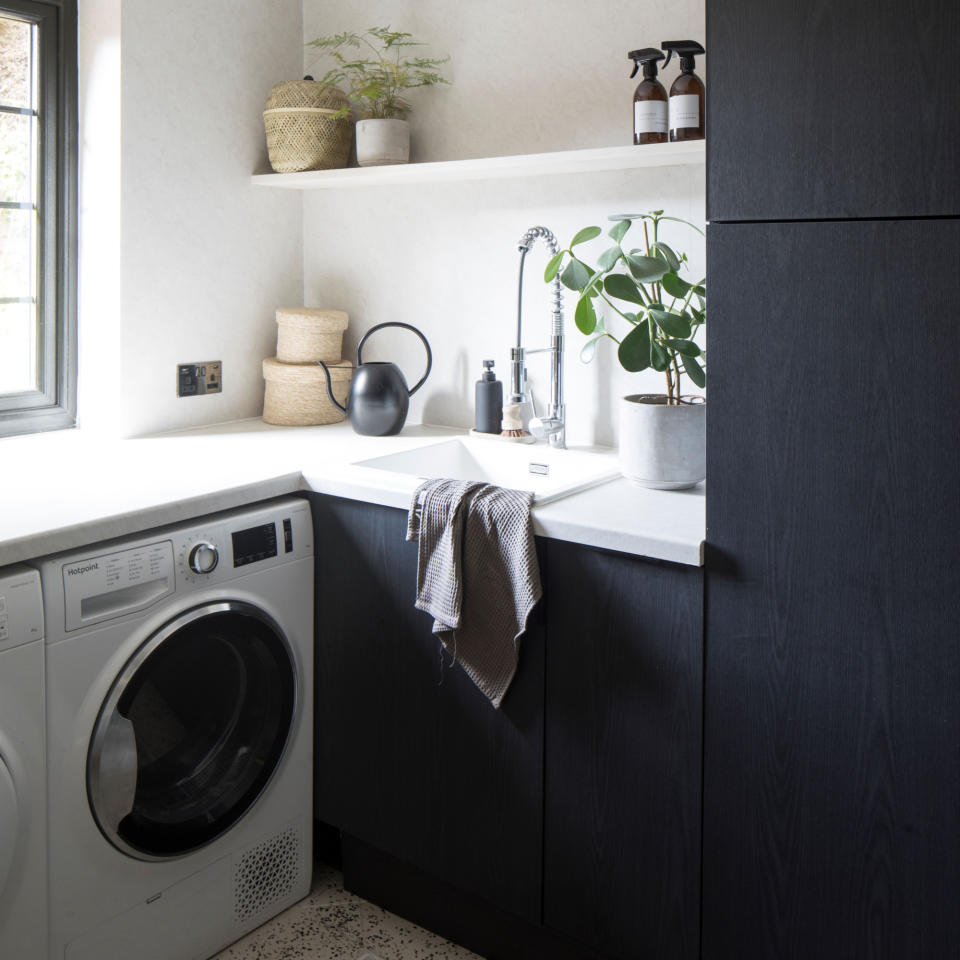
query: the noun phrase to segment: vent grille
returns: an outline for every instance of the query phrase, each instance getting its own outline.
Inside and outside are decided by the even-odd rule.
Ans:
[[[299,878],[300,867],[301,834],[298,826],[291,826],[269,839],[253,847],[241,854],[236,864],[234,878],[235,902],[235,919],[242,924],[254,917],[292,892]]]

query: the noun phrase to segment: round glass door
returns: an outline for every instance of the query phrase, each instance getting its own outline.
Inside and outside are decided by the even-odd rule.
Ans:
[[[289,646],[278,625],[258,608],[239,602],[221,602],[198,607],[176,618],[149,639],[128,662],[112,686],[94,728],[87,760],[87,785],[91,810],[102,832],[118,849],[141,860],[166,859],[183,855],[216,839],[240,819],[261,794],[281,759],[290,732],[295,708],[296,672]]]
[[[20,831],[17,795],[12,777],[0,754],[0,896],[2,894],[7,882],[14,855],[16,844]]]

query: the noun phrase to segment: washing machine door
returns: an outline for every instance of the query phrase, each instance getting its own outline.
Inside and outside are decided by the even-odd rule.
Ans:
[[[103,704],[91,738],[87,764],[88,797],[94,818],[106,838],[124,853],[141,860],[173,859],[210,843],[236,823],[258,798],[276,770],[291,732],[296,703],[296,669],[288,641],[275,621],[253,605],[234,601],[206,604],[178,616],[146,641],[120,672]]]
[[[10,871],[19,834],[19,815],[16,791],[11,773],[0,754],[0,900],[6,886]]]

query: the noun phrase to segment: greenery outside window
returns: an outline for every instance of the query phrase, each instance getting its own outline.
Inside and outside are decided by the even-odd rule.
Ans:
[[[0,0],[0,437],[74,426],[76,417],[77,137],[76,0]]]

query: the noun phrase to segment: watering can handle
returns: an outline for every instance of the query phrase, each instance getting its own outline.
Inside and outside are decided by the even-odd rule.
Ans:
[[[401,322],[384,322],[370,328],[359,341],[357,352],[357,362],[358,368],[362,363],[362,350],[368,338],[375,332],[387,327],[398,327],[409,330],[418,336],[425,347],[427,358],[426,370],[421,378],[408,392],[411,397],[425,383],[432,369],[432,352],[429,344],[424,334],[415,327],[409,324]]]

